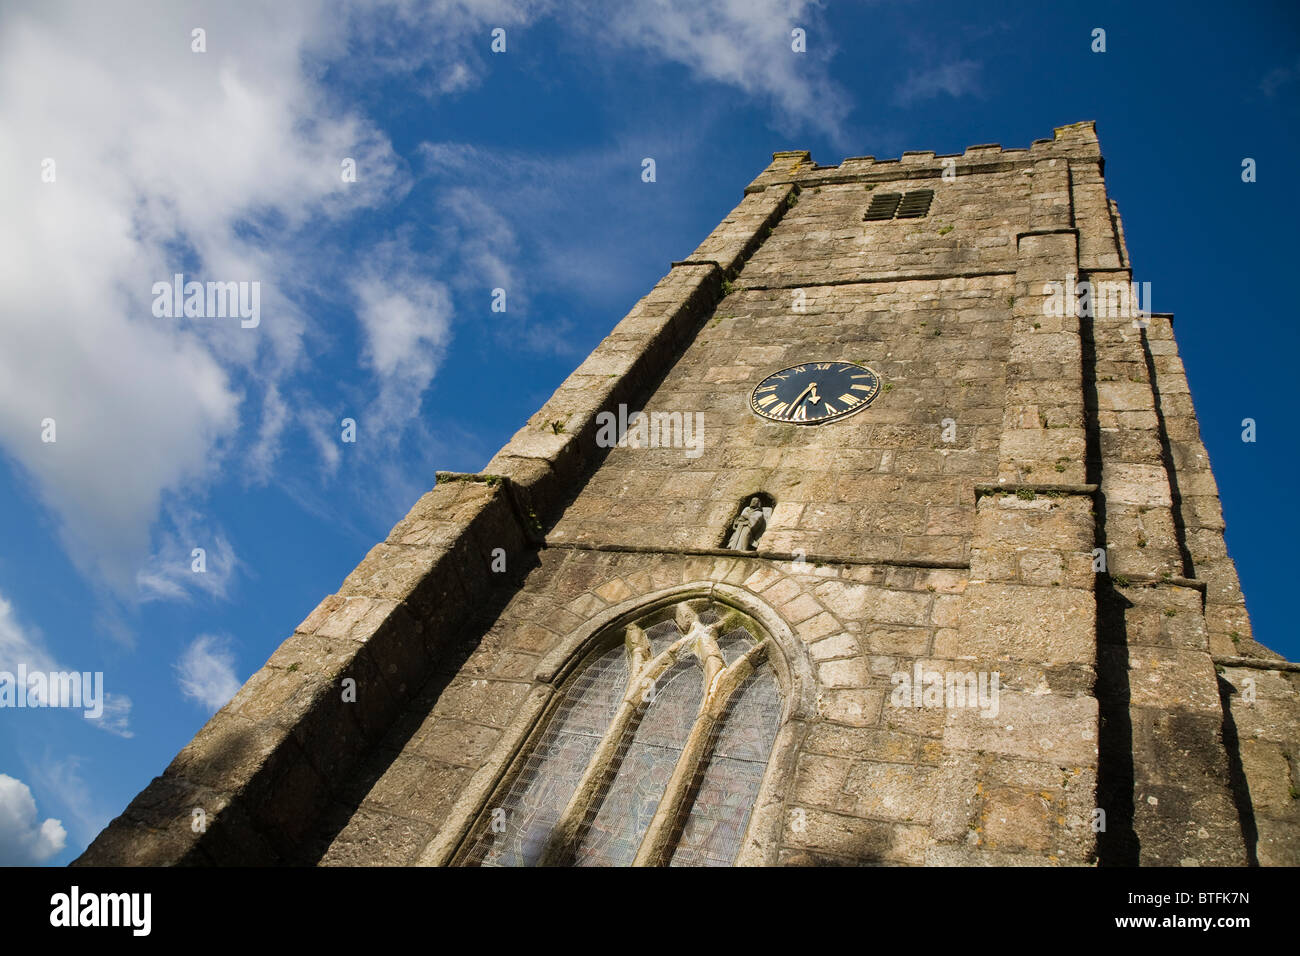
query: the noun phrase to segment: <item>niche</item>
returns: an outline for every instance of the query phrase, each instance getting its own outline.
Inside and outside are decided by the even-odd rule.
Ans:
[[[757,551],[757,543],[769,525],[775,501],[771,495],[763,492],[743,496],[738,506],[737,512],[725,530],[722,541],[722,548],[739,551]]]

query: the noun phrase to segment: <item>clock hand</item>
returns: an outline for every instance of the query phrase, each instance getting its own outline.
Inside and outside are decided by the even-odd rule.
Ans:
[[[812,381],[791,404],[789,412],[785,416],[786,421],[807,421],[808,409],[803,403],[806,396],[810,396],[814,405],[819,401],[816,390],[818,384]]]
[[[789,405],[792,409],[798,406],[809,393],[815,391],[817,383],[814,382],[809,384]],[[814,403],[818,400],[814,399]]]
[[[820,403],[822,400],[816,390],[818,384],[814,382],[809,385],[810,399],[813,404]]]

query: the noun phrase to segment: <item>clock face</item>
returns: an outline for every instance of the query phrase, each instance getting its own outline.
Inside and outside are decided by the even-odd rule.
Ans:
[[[812,362],[783,369],[768,376],[754,389],[750,402],[752,411],[762,417],[776,422],[812,425],[838,420],[863,409],[876,397],[881,387],[880,376],[870,368],[847,362],[833,361],[829,362]]]

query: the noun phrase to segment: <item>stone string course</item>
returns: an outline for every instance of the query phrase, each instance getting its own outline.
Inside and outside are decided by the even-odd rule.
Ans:
[[[807,152],[777,152],[729,216],[645,296],[478,475],[445,475],[90,848],[78,863],[383,865],[443,862],[485,787],[551,689],[541,663],[596,616],[665,589],[711,581],[740,588],[790,627],[798,666],[815,676],[813,713],[803,716],[780,792],[776,829],[758,835],[765,862],[792,865],[1300,864],[1300,673],[1254,641],[1169,317],[1092,319],[1044,314],[1045,281],[1131,281],[1131,266],[1093,125],[1080,122],[1022,150],[978,145],[953,158],[922,152],[818,167]],[[760,421],[746,407],[752,384],[782,366],[818,359],[865,362],[888,384],[868,410],[820,429]],[[597,447],[597,415],[619,408],[703,415],[705,435],[697,458],[678,448]],[[998,672],[1002,686],[996,719],[971,708],[892,706],[893,677],[923,671]],[[718,553],[739,501],[761,490],[775,497],[775,511],[754,555]],[[863,224],[861,215],[878,189],[934,189],[931,213],[922,219]],[[1109,574],[1094,573],[1094,548],[1105,548]],[[509,572],[492,573],[495,548],[504,552]],[[193,808],[206,810],[206,831],[191,828]],[[345,679],[356,681],[356,703],[339,694]],[[1106,831],[1094,833],[1095,809],[1106,811]]]

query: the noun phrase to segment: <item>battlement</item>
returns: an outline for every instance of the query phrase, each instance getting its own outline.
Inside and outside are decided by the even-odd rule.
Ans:
[[[1055,128],[1052,139],[1038,139],[1029,147],[1002,147],[999,143],[970,145],[962,154],[937,154],[933,151],[906,151],[897,159],[878,159],[873,156],[849,157],[837,165],[822,166],[813,160],[809,150],[774,151],[771,164],[746,187],[745,193],[759,192],[773,185],[791,183],[804,187],[857,182],[868,183],[904,179],[939,178],[950,168],[959,176],[1003,170],[1048,159],[1062,158],[1073,161],[1104,163],[1094,121],[1084,121]]]

